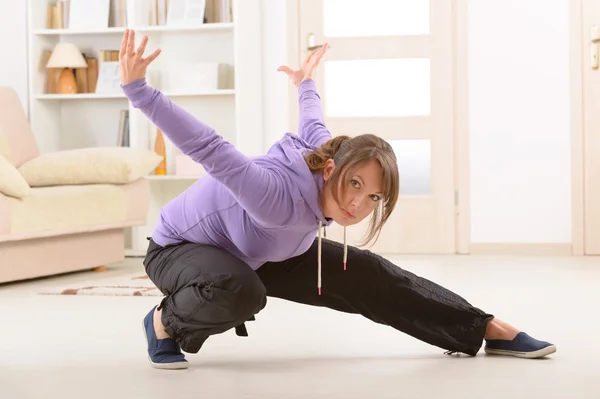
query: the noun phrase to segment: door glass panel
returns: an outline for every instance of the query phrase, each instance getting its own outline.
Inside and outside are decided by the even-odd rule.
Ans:
[[[329,61],[324,64],[324,87],[326,114],[331,117],[403,116],[415,116],[430,115],[430,59],[409,58],[407,59],[383,59],[363,60]]]
[[[325,37],[345,37],[399,35],[416,35],[429,34],[429,0],[323,0],[324,24],[323,28]]]
[[[394,150],[397,160],[400,177],[400,195],[431,195],[431,141],[427,139],[404,139],[402,140],[388,140]]]

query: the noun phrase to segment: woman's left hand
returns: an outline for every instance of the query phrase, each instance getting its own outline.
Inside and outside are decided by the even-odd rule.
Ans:
[[[287,66],[281,66],[276,70],[286,73],[295,86],[299,87],[302,81],[309,79],[315,80],[316,71],[321,60],[327,51],[329,46],[327,42],[323,46],[313,51],[307,56],[300,69],[294,70]]]

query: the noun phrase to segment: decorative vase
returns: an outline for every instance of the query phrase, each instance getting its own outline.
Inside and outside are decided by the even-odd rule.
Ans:
[[[154,150],[158,155],[162,157],[162,159],[158,166],[155,169],[155,175],[166,175],[166,152],[165,143],[162,131],[158,128],[157,131],[155,143]]]

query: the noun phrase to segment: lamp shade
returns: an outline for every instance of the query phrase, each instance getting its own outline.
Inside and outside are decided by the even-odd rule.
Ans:
[[[46,65],[46,68],[87,68],[87,63],[77,46],[71,43],[58,43],[52,52],[51,56]]]

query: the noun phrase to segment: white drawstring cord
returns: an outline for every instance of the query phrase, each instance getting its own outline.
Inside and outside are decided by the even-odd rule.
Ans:
[[[321,245],[321,237],[322,225],[322,221],[319,221],[318,242],[318,294],[321,295]]]
[[[346,232],[346,227],[344,227],[344,236],[343,234],[344,242],[344,254],[343,258],[344,266],[344,270],[346,270],[347,256],[347,249]]]

